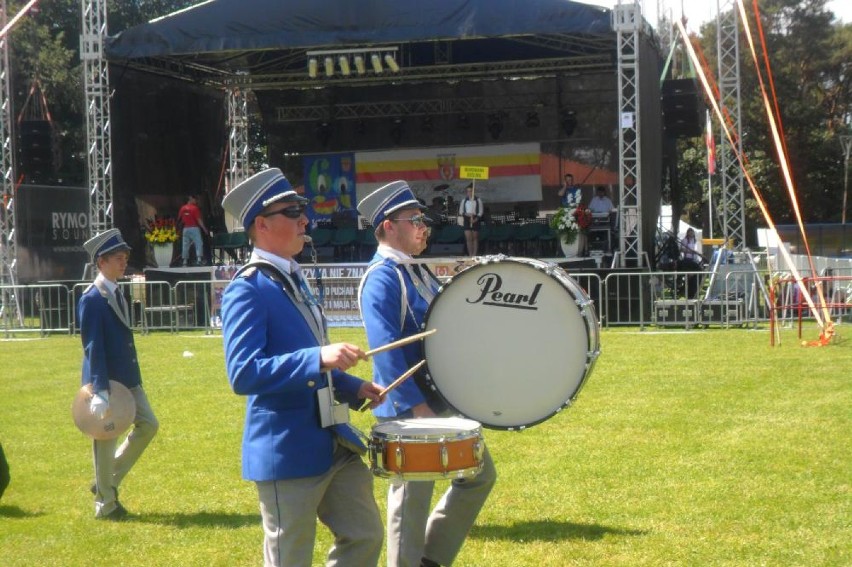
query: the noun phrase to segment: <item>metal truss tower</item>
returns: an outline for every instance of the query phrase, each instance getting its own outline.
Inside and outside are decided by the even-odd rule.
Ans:
[[[0,168],[2,175],[2,190],[3,198],[0,207],[0,266],[0,285],[3,289],[0,293],[0,310],[4,319],[15,317],[19,312],[14,291],[9,286],[15,286],[17,279],[17,258],[15,204],[15,188],[12,115],[8,34],[0,38],[0,144]],[[4,27],[7,22],[6,0],[0,1],[0,22]]]
[[[249,135],[248,90],[239,86],[232,85],[227,87],[228,91],[228,119],[229,133],[228,144],[229,154],[228,177],[228,186],[226,192],[233,188],[241,182],[249,177]],[[228,231],[242,230],[242,226],[233,218],[227,218]]]
[[[229,166],[228,173],[229,189],[234,187],[242,181],[249,177],[249,151],[248,108],[248,90],[233,86],[228,88],[229,146]]]
[[[639,66],[639,35],[643,19],[638,3],[616,5],[613,10],[613,28],[617,33],[619,112],[618,116],[619,172],[620,187],[618,208],[620,213],[618,263],[620,267],[642,267],[644,254],[641,229],[641,162],[639,96],[640,75]]]
[[[735,152],[742,153],[741,109],[738,11],[734,2],[730,0],[717,0],[717,44],[720,106],[728,127],[732,131],[736,148],[732,148],[730,143],[725,135],[721,135],[718,150],[721,193],[720,209],[723,235],[735,249],[742,249],[745,245],[744,176]]]
[[[80,45],[80,55],[84,68],[84,81],[86,112],[88,175],[88,183],[90,207],[89,226],[90,234],[93,235],[113,227],[114,221],[111,152],[111,135],[109,81],[108,66],[103,53],[104,40],[107,35],[107,0],[81,0],[82,18],[82,31]]]

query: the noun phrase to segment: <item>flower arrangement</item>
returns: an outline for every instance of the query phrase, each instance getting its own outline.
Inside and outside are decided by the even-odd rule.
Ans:
[[[584,205],[580,204],[581,196],[580,191],[574,191],[566,195],[565,201],[565,205],[559,208],[549,224],[557,233],[562,241],[566,244],[572,244],[576,239],[581,230],[587,229],[592,224],[592,215],[590,210]]]
[[[178,234],[175,220],[171,218],[156,217],[153,219],[148,219],[146,224],[144,236],[147,241],[152,244],[168,244],[178,241]]]

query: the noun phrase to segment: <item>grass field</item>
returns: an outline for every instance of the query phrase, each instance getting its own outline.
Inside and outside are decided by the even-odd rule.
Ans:
[[[619,329],[603,331],[601,359],[574,407],[523,433],[490,431],[485,434],[498,469],[498,483],[455,564],[460,566],[671,565],[708,566],[852,566],[852,440],[852,379],[852,343],[842,337],[850,330],[840,325],[836,343],[824,348],[801,348],[793,331],[784,331],[781,346],[770,348],[767,330],[702,330],[689,332]],[[68,410],[79,383],[80,337],[0,341],[0,438],[10,463],[12,482],[0,504],[0,566],[140,566],[260,565],[261,533],[254,485],[240,479],[240,446],[244,401],[230,392],[225,375],[220,336],[156,334],[136,337],[147,393],[162,425],[158,436],[122,486],[121,498],[134,517],[125,523],[97,523],[92,516],[90,444],[74,427]],[[365,344],[362,331],[334,329],[332,338]],[[320,566],[331,537],[322,528],[314,561]],[[386,480],[376,479],[375,496],[384,511]],[[373,424],[369,414],[354,417],[364,432]],[[362,363],[355,373],[368,377],[371,366]],[[531,372],[535,369],[535,353],[528,353]]]

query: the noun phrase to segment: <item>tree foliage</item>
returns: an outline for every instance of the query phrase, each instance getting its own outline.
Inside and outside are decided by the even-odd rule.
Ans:
[[[825,0],[766,0],[760,3],[760,14],[792,176],[805,222],[839,222],[841,217],[844,164],[839,135],[848,133],[852,114],[850,95],[852,88],[852,25],[837,24],[832,13],[825,8]],[[740,32],[741,125],[748,170],[765,200],[775,223],[792,223],[795,218],[773,142],[755,66],[746,36]],[[703,139],[682,140],[678,170],[685,194],[685,210],[691,222],[700,222],[706,207],[706,153]],[[702,27],[700,42],[713,73],[717,73],[716,25],[712,23]],[[745,185],[747,234],[754,235],[754,227],[766,225],[750,189]],[[769,85],[751,5],[746,3],[766,89]],[[714,207],[722,195],[714,192]]]

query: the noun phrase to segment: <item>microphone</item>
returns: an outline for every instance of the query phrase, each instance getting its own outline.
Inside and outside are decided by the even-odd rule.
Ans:
[[[307,234],[303,234],[302,237],[305,243],[312,243],[313,240],[311,236]]]

